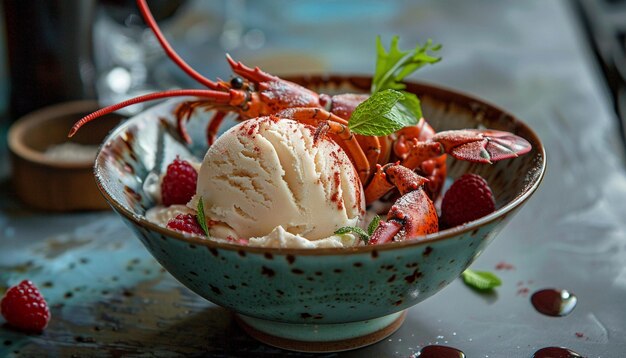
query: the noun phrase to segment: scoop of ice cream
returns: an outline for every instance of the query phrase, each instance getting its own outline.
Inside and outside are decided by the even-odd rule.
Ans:
[[[364,198],[361,184],[356,171],[344,151],[333,141],[324,137],[314,140],[315,128],[294,121],[272,117],[263,117],[242,122],[224,133],[207,151],[199,172],[196,200],[202,198],[206,216],[211,220],[218,221],[229,226],[241,237],[247,238],[265,236],[280,225],[286,232],[304,237],[309,240],[317,240],[331,236],[339,228],[345,226],[356,226],[364,210]]]
[[[250,246],[258,247],[281,248],[333,248],[350,247],[355,246],[362,242],[353,234],[334,235],[318,240],[309,240],[299,235],[295,235],[285,231],[280,225],[267,235],[262,237],[250,238],[247,244]]]
[[[176,205],[166,206],[158,205],[147,210],[145,215],[148,220],[154,223],[163,227],[166,227],[169,220],[175,217],[179,214],[195,214],[192,210],[187,207],[183,205]]]

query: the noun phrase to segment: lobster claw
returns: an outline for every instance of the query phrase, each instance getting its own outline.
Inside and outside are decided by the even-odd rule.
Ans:
[[[384,170],[387,179],[397,187],[402,195],[394,204],[388,212],[386,222],[382,221],[371,236],[369,244],[374,245],[394,241],[392,240],[401,241],[405,239],[437,232],[438,230],[438,218],[435,206],[422,187],[428,180],[418,175],[411,170],[398,164],[393,164],[385,167]]]
[[[523,138],[508,132],[493,130],[487,130],[468,129],[464,130],[455,130],[439,132],[430,140],[440,143],[444,152],[450,154],[457,159],[480,163],[490,163],[504,159],[513,158],[526,153],[531,150],[531,144]]]

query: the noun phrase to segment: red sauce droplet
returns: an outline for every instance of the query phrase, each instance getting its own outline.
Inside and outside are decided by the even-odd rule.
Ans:
[[[531,297],[531,303],[537,311],[545,315],[558,317],[567,315],[573,311],[577,303],[577,297],[566,290],[550,289],[544,289],[534,293]]]
[[[532,358],[582,358],[581,355],[569,349],[561,347],[545,347],[535,352]]]
[[[529,291],[529,289],[525,287],[523,287],[519,289],[518,288],[517,295],[526,296],[527,296],[527,295]]]
[[[461,351],[455,348],[439,345],[430,345],[424,347],[419,351],[415,357],[424,358],[466,358],[465,354]]]
[[[513,265],[503,261],[502,261],[498,263],[495,268],[497,270],[514,270],[515,268]]]

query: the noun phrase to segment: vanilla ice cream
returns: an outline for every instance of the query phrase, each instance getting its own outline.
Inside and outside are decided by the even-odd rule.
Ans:
[[[156,224],[161,226],[166,227],[169,221],[170,220],[180,214],[196,214],[193,210],[183,205],[172,205],[167,207],[162,205],[158,205],[147,210],[145,215],[148,220]]]
[[[243,238],[265,237],[280,227],[286,232],[312,241],[330,238],[338,228],[345,226],[357,226],[365,208],[362,187],[356,171],[344,151],[333,141],[324,137],[314,140],[314,127],[304,125],[294,121],[272,117],[263,117],[242,122],[222,135],[207,152],[201,166],[198,177],[197,193],[194,202],[202,198],[207,219],[226,225]]]

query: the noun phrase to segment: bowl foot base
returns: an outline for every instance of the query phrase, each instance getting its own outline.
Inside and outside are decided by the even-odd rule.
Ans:
[[[240,326],[252,337],[266,344],[287,350],[316,353],[345,351],[362,347],[381,341],[399,329],[405,319],[406,311],[402,311],[387,316],[363,321],[333,324],[293,324],[270,321],[238,314],[235,317]]]

